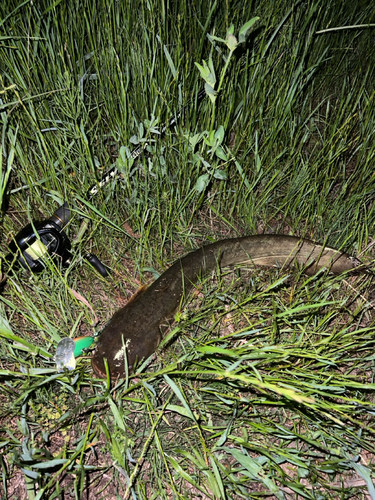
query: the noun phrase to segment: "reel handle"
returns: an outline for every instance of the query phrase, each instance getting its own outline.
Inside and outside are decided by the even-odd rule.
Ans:
[[[99,273],[103,277],[107,277],[111,274],[109,268],[102,263],[97,256],[91,253],[88,253],[85,257],[85,258]]]

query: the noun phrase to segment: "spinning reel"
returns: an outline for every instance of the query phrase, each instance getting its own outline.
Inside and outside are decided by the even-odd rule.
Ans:
[[[71,263],[72,256],[71,251],[71,244],[64,230],[71,218],[71,214],[68,202],[66,202],[58,208],[53,215],[46,220],[38,222],[29,223],[14,237],[9,246],[10,253],[5,258],[6,262],[13,267],[18,264],[34,273],[40,273],[45,269],[48,258],[60,262],[63,267],[68,267]],[[117,177],[119,173],[116,163],[112,168],[108,170],[101,180],[91,187],[87,192],[86,199],[90,200],[106,185],[113,179]],[[103,277],[107,277],[109,273],[108,269],[101,262],[94,254],[88,253],[85,258]],[[190,102],[177,112],[162,128],[159,136],[164,135],[167,129],[175,125],[182,114],[183,110],[189,106]],[[147,146],[147,141],[133,150],[130,154],[134,160],[139,157]],[[197,102],[202,99],[205,94],[204,89],[197,94]]]
[[[71,216],[69,207],[67,202],[63,203],[50,218],[46,220],[27,224],[14,238],[11,242],[9,246],[10,253],[6,256],[6,261],[9,263],[15,262],[21,264],[25,269],[30,270],[34,273],[40,273],[46,268],[46,259],[51,258],[61,263],[62,267],[67,267],[71,264],[72,254],[70,253],[71,245],[70,241],[64,230],[69,221]],[[87,254],[85,257],[96,270],[104,277],[108,277],[108,270],[94,254]]]

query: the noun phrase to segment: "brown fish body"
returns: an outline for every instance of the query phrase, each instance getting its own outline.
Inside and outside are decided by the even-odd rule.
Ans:
[[[125,354],[129,371],[133,370],[134,365],[151,355],[157,348],[162,338],[161,326],[173,318],[183,299],[202,275],[217,268],[239,264],[252,264],[264,266],[290,267],[294,265],[303,266],[305,274],[313,275],[324,267],[336,274],[353,269],[360,264],[357,260],[335,249],[318,245],[311,241],[290,236],[274,235],[259,235],[222,240],[210,245],[204,246],[179,259],[145,290],[138,294],[126,305],[115,313],[101,333],[92,361],[93,370],[98,377],[106,377],[104,357],[107,361],[111,378],[122,378],[125,373]]]

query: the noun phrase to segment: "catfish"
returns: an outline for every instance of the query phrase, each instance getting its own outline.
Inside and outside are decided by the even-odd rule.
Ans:
[[[116,312],[102,331],[92,359],[92,368],[98,378],[106,378],[105,358],[107,360],[110,377],[116,379],[125,377],[126,365],[131,374],[137,365],[154,353],[162,339],[164,333],[191,290],[200,278],[205,274],[218,268],[236,265],[276,266],[282,268],[301,267],[306,275],[313,275],[323,269],[335,274],[354,270],[360,266],[360,262],[355,258],[334,248],[321,245],[309,240],[291,236],[279,235],[256,235],[222,240],[202,247],[180,258],[149,286],[140,290],[127,304]]]

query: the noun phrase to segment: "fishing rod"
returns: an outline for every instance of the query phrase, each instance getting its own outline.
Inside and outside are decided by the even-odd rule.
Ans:
[[[14,268],[19,264],[26,269],[34,273],[41,273],[46,268],[46,259],[50,258],[55,261],[60,262],[63,267],[68,267],[72,262],[71,243],[65,231],[66,227],[71,219],[71,210],[68,202],[64,202],[48,219],[29,223],[12,239],[9,245],[9,254],[5,257],[5,261]],[[115,163],[102,177],[99,181],[90,187],[85,196],[87,201],[91,201],[94,196],[109,183],[117,178],[120,172]],[[104,277],[108,277],[109,271],[95,254],[89,253],[84,258]],[[193,99],[175,113],[161,128],[160,136],[164,135],[168,129],[174,126],[182,115],[184,111],[193,101]],[[136,160],[144,151],[150,141],[146,141],[130,151],[130,158]],[[205,95],[205,91],[201,90],[195,98],[198,103]]]

